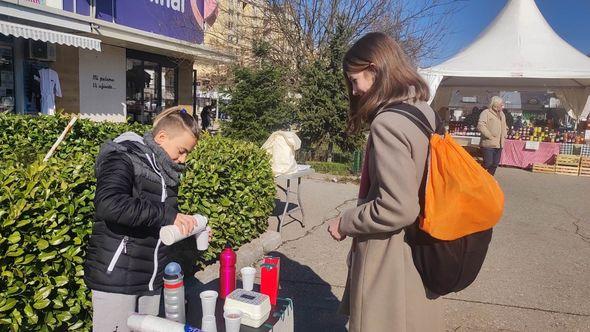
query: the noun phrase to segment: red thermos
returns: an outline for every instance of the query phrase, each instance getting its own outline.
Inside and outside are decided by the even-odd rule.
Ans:
[[[236,255],[232,248],[228,245],[222,252],[220,255],[219,290],[219,296],[221,299],[225,299],[227,295],[228,295],[236,289]]]
[[[261,266],[261,283],[260,292],[269,296],[272,305],[276,305],[278,295],[279,285],[280,259],[279,257],[274,257],[266,256]]]

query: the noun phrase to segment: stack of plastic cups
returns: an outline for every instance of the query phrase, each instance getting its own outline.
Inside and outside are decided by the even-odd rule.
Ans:
[[[215,315],[216,303],[217,305],[218,292],[211,290],[200,292],[202,312],[203,312],[202,326],[202,330],[206,332],[215,332],[217,331]]]

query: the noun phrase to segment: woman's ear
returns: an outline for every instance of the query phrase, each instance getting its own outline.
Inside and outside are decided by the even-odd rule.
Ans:
[[[165,141],[168,139],[168,135],[166,131],[164,130],[160,130],[159,132],[155,133],[154,137],[154,141],[158,144],[160,145]]]

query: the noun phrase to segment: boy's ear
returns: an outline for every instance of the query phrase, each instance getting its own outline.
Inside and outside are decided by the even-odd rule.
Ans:
[[[159,132],[155,133],[154,137],[154,141],[159,144],[161,144],[169,138],[167,132],[164,130],[160,130]]]

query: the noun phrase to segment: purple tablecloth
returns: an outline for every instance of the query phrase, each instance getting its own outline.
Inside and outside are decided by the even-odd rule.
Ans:
[[[507,166],[513,166],[521,168],[528,168],[532,167],[533,163],[545,163],[552,164],[557,154],[559,154],[560,147],[560,143],[550,143],[540,142],[538,150],[526,150],[525,147],[526,141],[514,140],[506,140],[505,145],[502,152],[500,164]]]

